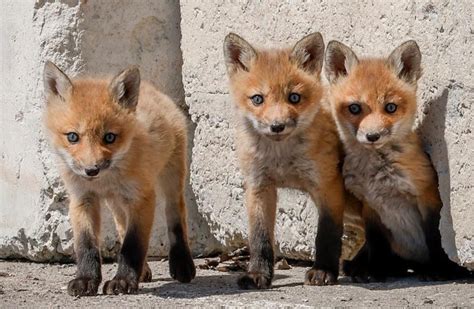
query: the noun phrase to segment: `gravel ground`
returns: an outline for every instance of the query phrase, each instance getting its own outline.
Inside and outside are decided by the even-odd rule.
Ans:
[[[237,289],[236,280],[240,273],[228,273],[209,270],[198,269],[196,278],[191,284],[182,284],[172,281],[168,274],[168,266],[166,261],[154,261],[150,262],[154,280],[150,283],[142,283],[138,295],[103,296],[75,298],[67,295],[66,284],[75,275],[75,265],[71,264],[55,265],[18,262],[0,261],[0,308],[21,307],[121,307],[139,306],[144,307],[156,306],[165,307],[206,307],[239,306],[273,308],[277,307],[350,306],[390,306],[423,306],[474,307],[474,286],[472,282],[421,282],[413,278],[401,280],[390,280],[385,283],[353,284],[346,278],[342,278],[339,285],[326,287],[306,286],[302,284],[305,271],[305,267],[293,267],[288,270],[277,270],[273,288],[265,291],[250,291]],[[105,264],[103,270],[103,279],[110,279],[113,275],[117,265]],[[204,260],[196,260],[196,264],[202,264]]]

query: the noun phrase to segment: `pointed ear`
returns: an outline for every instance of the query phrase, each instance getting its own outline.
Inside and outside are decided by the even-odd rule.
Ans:
[[[257,57],[257,53],[253,47],[249,43],[239,36],[233,33],[229,33],[225,38],[224,43],[224,55],[228,73],[230,75],[241,69],[242,70],[249,71],[252,60]]]
[[[50,61],[47,61],[44,68],[43,77],[44,86],[46,97],[50,97],[54,96],[60,98],[63,102],[65,99],[72,88],[72,84],[70,80],[67,75],[60,70],[55,64]]]
[[[416,84],[417,80],[421,77],[422,72],[421,65],[421,53],[419,48],[417,44],[414,40],[410,40],[405,42],[398,47],[392,52],[388,58],[388,62],[390,66],[400,79],[402,79],[411,84]]]
[[[291,57],[297,64],[300,68],[310,73],[319,75],[321,72],[324,56],[324,43],[322,35],[318,32],[308,35],[296,43],[291,53]]]
[[[138,102],[140,83],[140,74],[139,70],[137,66],[133,66],[123,71],[113,78],[109,86],[109,90],[114,100],[118,102],[122,106],[134,110]]]
[[[325,73],[328,80],[331,84],[335,82],[339,77],[343,76],[347,76],[353,68],[359,61],[357,57],[353,51],[347,46],[337,41],[329,42],[326,50],[325,59]]]

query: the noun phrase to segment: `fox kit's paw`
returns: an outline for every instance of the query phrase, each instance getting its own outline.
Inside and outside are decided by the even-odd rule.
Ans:
[[[343,261],[343,271],[346,276],[349,276],[354,283],[368,283],[369,281],[368,267],[367,263],[363,263],[359,260],[355,259],[351,261],[344,260],[346,261]]]
[[[337,283],[337,279],[338,275],[337,274],[330,271],[314,268],[312,268],[306,272],[305,279],[305,284],[308,285],[316,285],[320,286],[327,285],[333,285]]]
[[[255,272],[251,272],[253,273],[248,273],[240,277],[237,282],[240,288],[243,289],[267,289],[271,287],[272,277],[268,275],[261,273]]]
[[[188,247],[185,245],[179,248],[176,246],[170,250],[169,259],[169,266],[170,276],[174,279],[180,282],[185,283],[189,283],[195,277],[196,273],[196,269],[190,252]]]
[[[116,276],[115,278],[106,282],[105,283],[103,289],[103,294],[109,295],[128,294],[133,294],[137,293],[138,289],[138,281],[139,280],[122,277]]]
[[[68,284],[67,290],[69,295],[74,296],[93,296],[97,295],[98,288],[101,280],[100,279],[82,278],[76,278],[72,280],[71,280]]]
[[[151,282],[152,278],[152,272],[148,264],[149,263],[145,263],[142,273],[139,280],[141,282]]]

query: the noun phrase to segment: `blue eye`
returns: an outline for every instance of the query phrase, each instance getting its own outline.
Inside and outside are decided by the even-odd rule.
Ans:
[[[397,105],[394,103],[387,103],[385,106],[385,110],[386,112],[391,114],[395,112],[397,109]]]
[[[117,135],[113,133],[109,133],[105,134],[103,139],[106,144],[111,144],[115,142]]]
[[[254,95],[250,98],[252,102],[252,103],[257,106],[262,104],[264,101],[264,100],[263,96],[259,95]]]
[[[73,132],[70,132],[66,134],[68,142],[71,142],[69,143],[74,144],[78,142],[79,140],[79,135],[77,133]]]
[[[289,97],[288,98],[289,102],[293,104],[296,104],[300,102],[301,98],[300,94],[296,93],[290,93]]]
[[[351,103],[353,104],[350,104],[348,108],[350,113],[354,115],[357,115],[361,113],[362,109],[360,104],[356,103]]]

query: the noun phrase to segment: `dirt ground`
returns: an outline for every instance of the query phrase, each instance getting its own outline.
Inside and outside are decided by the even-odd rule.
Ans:
[[[168,266],[166,261],[150,261],[154,279],[151,283],[142,283],[138,295],[103,296],[75,298],[67,295],[66,284],[75,275],[75,265],[71,264],[56,265],[0,261],[0,308],[23,307],[114,307],[129,307],[133,306],[148,307],[154,306],[167,307],[204,307],[240,306],[269,308],[282,307],[296,308],[320,306],[385,306],[418,306],[474,307],[474,284],[466,282],[421,282],[414,278],[399,280],[390,280],[385,283],[353,284],[346,278],[342,278],[339,285],[326,287],[306,286],[302,284],[305,271],[305,267],[293,267],[288,270],[276,270],[276,278],[272,289],[264,291],[240,290],[236,284],[236,279],[241,274],[198,269],[196,278],[191,284],[182,284],[172,281],[168,274]],[[103,270],[104,279],[112,278],[117,265],[105,264]],[[202,264],[203,260],[196,260],[196,264]]]

